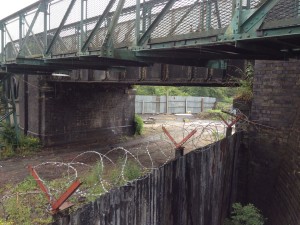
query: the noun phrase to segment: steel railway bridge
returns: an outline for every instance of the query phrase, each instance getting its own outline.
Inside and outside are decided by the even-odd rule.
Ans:
[[[203,67],[227,70],[229,60],[243,59],[252,60],[258,59],[277,60],[286,60],[300,57],[300,0],[117,0],[41,0],[5,18],[0,21],[0,56],[1,66],[0,79],[6,92],[1,98],[1,109],[5,111],[0,121],[7,119],[14,107],[14,92],[12,87],[14,83],[11,79],[13,74],[32,74],[44,75],[82,69],[109,71],[123,71],[127,68],[137,68],[142,81],[147,69],[159,64],[159,69],[162,79],[166,79],[169,69],[168,65],[179,66],[186,66],[185,71],[192,80],[196,73],[194,68]],[[125,81],[128,73],[124,72],[120,75]]]

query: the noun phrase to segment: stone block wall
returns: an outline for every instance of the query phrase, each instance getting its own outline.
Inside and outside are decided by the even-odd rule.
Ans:
[[[255,66],[254,89],[254,99],[252,105],[251,116],[251,120],[264,125],[272,127],[271,129],[252,128],[249,134],[249,164],[247,173],[242,174],[247,178],[247,190],[243,190],[249,201],[255,204],[258,208],[262,209],[266,217],[268,217],[268,224],[275,225],[300,225],[300,138],[299,132],[300,118],[299,110],[300,104],[300,61],[294,60],[288,61],[256,61]]]
[[[129,86],[108,85],[87,83],[73,83],[45,82],[43,78],[38,76],[29,76],[28,81],[31,85],[22,84],[21,93],[28,92],[26,101],[26,95],[22,95],[21,99],[20,122],[22,128],[29,134],[37,136],[42,140],[43,144],[48,146],[62,144],[81,142],[97,143],[112,141],[121,136],[133,134],[134,129],[133,125],[134,113],[135,109],[134,102],[135,94]],[[29,102],[26,109],[26,102]]]

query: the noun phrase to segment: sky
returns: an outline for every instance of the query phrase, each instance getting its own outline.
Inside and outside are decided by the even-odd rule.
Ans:
[[[39,0],[6,0],[5,3],[2,4],[0,8],[0,19],[2,19],[14,13],[15,12],[19,11],[20,9],[24,8],[29,5],[38,1]]]

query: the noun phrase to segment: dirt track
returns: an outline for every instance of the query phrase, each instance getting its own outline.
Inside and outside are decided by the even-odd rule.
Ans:
[[[206,126],[212,121],[200,121],[196,118],[192,116],[188,116],[184,115],[180,116],[168,115],[144,115],[144,120],[152,116],[155,120],[155,124],[145,124],[145,130],[144,135],[136,137],[126,137],[122,142],[114,144],[114,146],[102,146],[102,147],[93,145],[71,146],[65,146],[54,148],[46,148],[32,156],[19,157],[0,161],[0,188],[9,183],[15,184],[21,181],[29,175],[27,167],[29,165],[37,165],[46,162],[70,162],[78,155],[83,152],[90,151],[95,151],[104,154],[114,147],[122,147],[130,151],[137,156],[138,153],[139,160],[149,166],[150,163],[148,154],[151,154],[151,160],[154,166],[158,166],[166,162],[168,157],[173,157],[174,153],[172,150],[174,147],[167,137],[164,136],[161,127],[163,123],[168,128],[175,139],[180,140],[187,134],[183,131],[184,129],[188,130],[193,128],[193,126],[187,129],[182,127],[189,127],[189,124],[205,124],[202,126]],[[192,142],[188,143],[191,147],[186,149],[186,152],[195,147],[200,147],[214,141],[210,137],[213,135],[209,134],[204,135],[210,138],[197,140],[197,143]],[[95,162],[95,157],[94,156],[81,158],[81,162],[88,164],[91,164]],[[40,173],[47,174],[50,179],[55,178],[55,174],[51,175],[48,168],[44,166],[44,172],[42,166]],[[213,125],[218,127],[222,132],[223,128],[219,125]],[[165,148],[164,152],[160,151]]]

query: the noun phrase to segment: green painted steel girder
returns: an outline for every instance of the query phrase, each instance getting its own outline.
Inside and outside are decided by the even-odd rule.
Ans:
[[[49,45],[45,53],[45,55],[49,55],[51,52],[54,45],[55,44],[58,37],[61,31],[62,30],[65,23],[68,18],[73,7],[76,1],[77,0],[71,0],[71,1],[65,14],[59,26],[54,35],[52,40]]]
[[[96,24],[90,34],[87,39],[83,45],[81,49],[81,52],[85,52],[87,49],[92,40],[96,34],[96,33],[99,29],[101,25],[102,24],[109,13],[111,9],[116,1],[117,0],[110,0],[103,13],[99,17]]]
[[[150,34],[152,33],[159,23],[167,13],[169,9],[173,6],[176,0],[169,0],[166,4],[162,10],[159,14],[151,24],[149,27],[138,41],[137,45],[139,46],[143,46],[148,39],[150,38]]]

